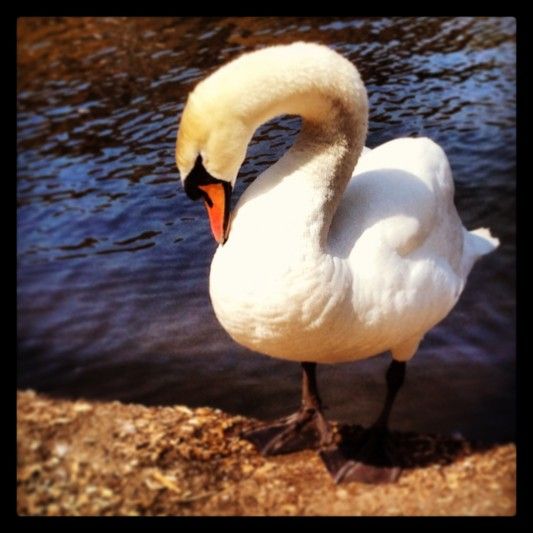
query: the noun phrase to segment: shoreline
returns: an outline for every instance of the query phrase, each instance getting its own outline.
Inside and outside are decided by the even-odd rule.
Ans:
[[[424,516],[513,516],[516,511],[516,451],[514,443],[486,446],[444,436],[393,433],[406,459],[406,467],[397,483],[389,485],[367,485],[360,483],[334,484],[315,451],[310,450],[266,458],[261,456],[250,443],[238,437],[242,430],[253,426],[254,420],[205,407],[192,409],[185,406],[156,407],[110,402],[58,399],[29,390],[17,392],[17,514],[22,515],[184,515],[207,516],[265,515]]]

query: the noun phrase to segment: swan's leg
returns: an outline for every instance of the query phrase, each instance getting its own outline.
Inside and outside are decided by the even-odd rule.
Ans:
[[[396,481],[401,473],[401,469],[395,456],[390,433],[388,427],[391,409],[397,394],[404,382],[406,363],[393,360],[387,371],[387,394],[383,408],[379,416],[372,426],[363,432],[351,450],[346,444],[322,449],[320,453],[321,457],[336,483],[355,481],[370,483],[387,483]]]
[[[303,372],[302,379],[302,397],[300,409],[294,414],[244,433],[243,437],[253,443],[263,455],[271,455],[287,453],[309,448],[315,449],[331,445],[334,437],[333,432],[322,412],[322,404],[316,382],[316,363],[303,362],[302,367]]]

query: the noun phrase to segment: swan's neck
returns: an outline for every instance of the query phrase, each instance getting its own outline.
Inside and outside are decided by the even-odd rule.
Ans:
[[[301,130],[294,144],[278,164],[281,171],[272,173],[278,177],[271,182],[293,205],[286,208],[295,234],[294,239],[317,251],[323,252],[326,246],[329,230],[332,220],[362,149],[366,132],[366,123],[362,124],[354,114],[342,107],[334,108],[318,123],[303,117]]]
[[[368,115],[366,90],[357,70],[348,60],[327,48],[307,43],[297,43],[287,47],[274,47],[244,56],[213,74],[198,91],[198,96],[212,103],[216,100],[219,106],[232,110],[240,127],[233,129],[247,132],[242,141],[248,143],[256,129],[265,122],[277,116],[288,114],[302,116],[302,128],[294,144],[284,157],[264,173],[243,195],[240,206],[259,198],[272,200],[270,217],[274,217],[281,223],[272,225],[272,232],[278,228],[289,238],[320,249],[324,248],[331,222],[366,138]]]
[[[243,199],[243,204],[257,192],[272,197],[272,216],[276,217],[278,223],[271,226],[270,231],[279,230],[285,239],[291,239],[295,244],[323,253],[326,247],[330,226],[347,184],[363,148],[367,130],[366,94],[362,90],[347,101],[317,89],[304,96],[290,97],[281,94],[280,101],[264,101],[264,109],[259,106],[249,115],[256,120],[250,125],[254,130],[262,123],[276,116],[285,114],[302,116],[302,128],[293,145],[283,157],[256,181]],[[335,84],[335,79],[327,81]],[[347,81],[340,79],[339,84]]]

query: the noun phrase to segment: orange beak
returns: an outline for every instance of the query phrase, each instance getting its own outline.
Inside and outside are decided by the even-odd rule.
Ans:
[[[204,204],[206,208],[210,222],[212,232],[215,239],[219,244],[224,244],[227,238],[230,207],[231,184],[224,182],[214,183],[198,185],[198,189],[200,189],[204,198]]]

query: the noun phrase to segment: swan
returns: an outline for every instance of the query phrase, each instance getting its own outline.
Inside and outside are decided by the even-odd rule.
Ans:
[[[368,124],[367,92],[356,67],[346,58],[324,45],[299,42],[246,53],[219,68],[196,86],[189,95],[183,111],[176,142],[176,161],[185,193],[193,200],[203,199],[218,246],[211,265],[209,282],[211,302],[220,324],[236,342],[258,353],[302,363],[302,405],[295,414],[253,430],[246,435],[264,454],[285,453],[308,446],[317,448],[334,481],[391,482],[400,476],[387,426],[393,401],[404,380],[406,362],[412,358],[426,332],[447,316],[458,300],[475,260],[497,248],[499,242],[485,227],[468,232],[462,224],[453,201],[454,186],[450,165],[442,148],[428,138],[399,138],[372,149],[364,147]],[[386,374],[387,394],[381,415],[362,437],[357,455],[348,453],[323,415],[315,374],[317,363],[330,364],[364,359],[390,350],[392,360]],[[292,147],[249,185],[230,214],[230,196],[254,131],[269,119],[286,114],[301,116],[303,125]]]

